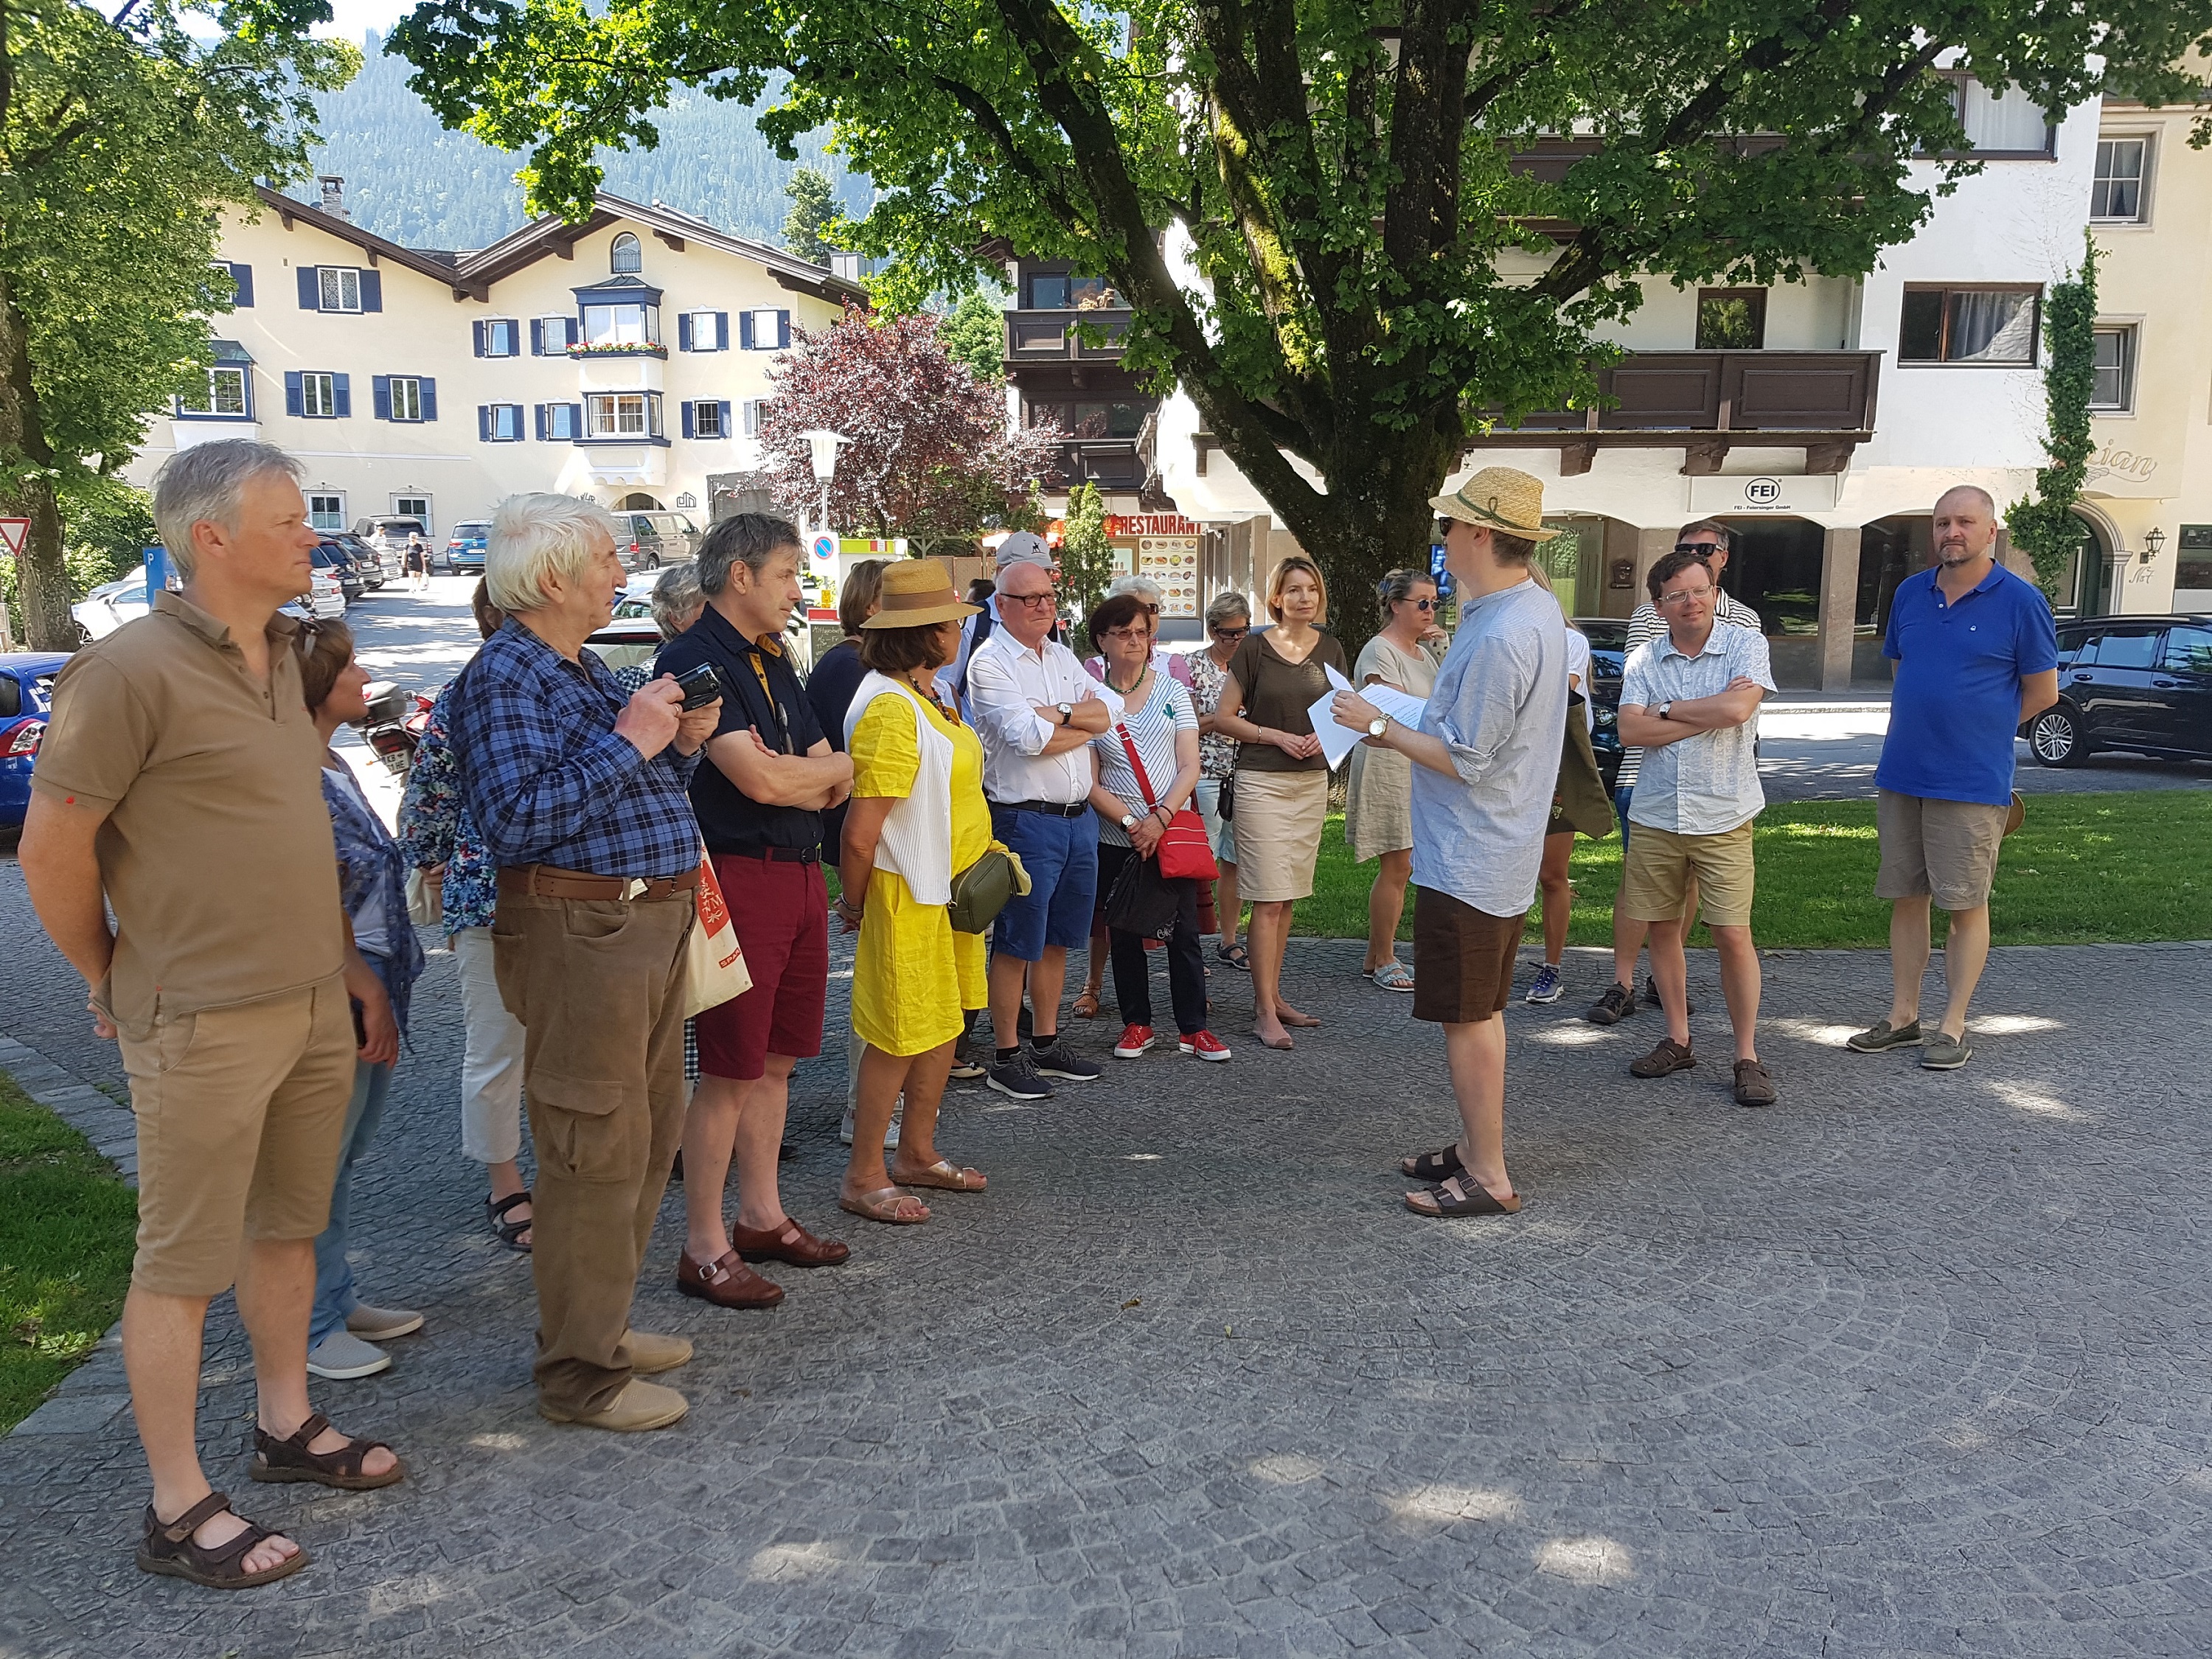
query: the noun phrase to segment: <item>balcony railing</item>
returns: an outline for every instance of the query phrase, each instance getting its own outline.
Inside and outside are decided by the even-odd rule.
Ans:
[[[1005,359],[1010,363],[1066,361],[1115,362],[1121,357],[1121,338],[1129,325],[1131,312],[1126,308],[1089,310],[1066,309],[1026,309],[1006,311]],[[1093,345],[1084,343],[1076,331],[1079,323],[1102,331],[1109,337],[1106,343]]]

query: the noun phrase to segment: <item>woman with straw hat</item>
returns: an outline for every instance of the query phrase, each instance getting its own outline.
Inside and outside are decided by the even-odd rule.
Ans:
[[[992,847],[981,740],[940,697],[936,672],[957,654],[961,623],[979,609],[960,600],[942,563],[922,558],[884,566],[878,610],[860,625],[860,657],[867,671],[846,713],[847,745],[855,772],[843,833],[838,913],[847,930],[859,932],[851,993],[854,1037],[863,1043],[852,1148],[839,1199],[841,1208],[876,1221],[911,1225],[929,1220],[931,1211],[904,1186],[969,1193],[985,1188],[983,1175],[940,1158],[933,1144],[937,1114],[966,1012],[988,1002],[984,938],[953,930],[949,908],[951,882]],[[891,1111],[903,1092],[902,1133],[888,1171],[883,1152]]]

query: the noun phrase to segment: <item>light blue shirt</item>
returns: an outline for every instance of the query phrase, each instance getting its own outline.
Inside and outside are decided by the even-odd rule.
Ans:
[[[1709,836],[1731,831],[1756,816],[1765,805],[1756,757],[1757,714],[1739,726],[1697,733],[1672,744],[1646,747],[1628,810],[1629,822],[1684,835]],[[1769,692],[1775,690],[1766,639],[1752,629],[1716,620],[1703,649],[1694,658],[1680,652],[1667,632],[1638,647],[1626,660],[1620,703],[1655,712],[1661,704],[1717,696],[1737,677],[1749,678]]]
[[[1568,704],[1566,626],[1557,600],[1531,580],[1460,604],[1460,623],[1422,715],[1421,729],[1450,746],[1455,776],[1417,763],[1412,769],[1413,879],[1492,916],[1511,917],[1525,914],[1534,898],[1547,824],[1557,785]]]

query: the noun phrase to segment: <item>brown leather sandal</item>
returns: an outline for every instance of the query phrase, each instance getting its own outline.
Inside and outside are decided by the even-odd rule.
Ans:
[[[205,1587],[229,1589],[252,1588],[288,1577],[307,1567],[311,1559],[303,1546],[275,1566],[252,1571],[242,1571],[240,1563],[274,1531],[246,1522],[243,1531],[226,1543],[211,1548],[197,1544],[191,1536],[199,1526],[231,1508],[227,1494],[214,1491],[173,1522],[162,1523],[150,1503],[145,1510],[143,1539],[135,1556],[139,1569],[151,1574],[176,1577]]]
[[[274,1483],[307,1482],[349,1491],[373,1490],[397,1483],[404,1478],[405,1465],[396,1458],[392,1468],[374,1476],[362,1472],[367,1453],[377,1448],[392,1450],[387,1442],[349,1438],[345,1445],[327,1453],[313,1453],[307,1448],[331,1424],[325,1416],[316,1413],[291,1436],[282,1439],[257,1426],[254,1435],[256,1451],[249,1475],[255,1481]]]

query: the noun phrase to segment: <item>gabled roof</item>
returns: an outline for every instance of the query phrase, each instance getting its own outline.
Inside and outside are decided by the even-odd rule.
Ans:
[[[869,305],[866,289],[783,250],[720,231],[700,218],[658,204],[647,206],[601,192],[588,219],[574,225],[553,215],[538,219],[481,251],[459,252],[408,249],[267,187],[256,185],[258,196],[290,227],[300,220],[366,251],[373,264],[384,258],[451,287],[454,298],[489,301],[490,285],[547,257],[569,259],[576,241],[620,222],[632,222],[679,252],[691,241],[759,264],[786,289],[813,295],[833,304]]]

